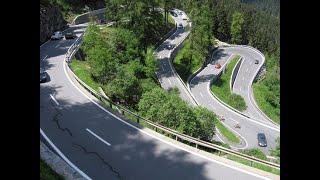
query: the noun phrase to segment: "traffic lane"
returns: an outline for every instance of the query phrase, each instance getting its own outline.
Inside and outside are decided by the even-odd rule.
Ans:
[[[194,96],[200,104],[205,105],[205,106],[219,115],[223,115],[224,117],[233,116],[232,119],[237,119],[241,118],[240,124],[244,124],[248,123],[252,124],[253,122],[247,120],[241,116],[232,111],[233,110],[225,109],[228,107],[223,107],[225,106],[219,104],[216,100],[212,98],[208,98],[208,96],[211,96],[210,91],[209,93],[208,86],[209,84],[211,79],[215,78],[215,76],[211,73],[212,69],[209,68],[211,67],[207,67],[201,71],[191,82],[191,86],[190,87],[192,92]],[[275,139],[273,135],[272,137],[272,132],[270,135],[271,143],[272,148],[273,146],[273,139]],[[255,124],[256,126],[260,126],[261,125]],[[231,123],[230,126],[234,122],[229,122]],[[273,133],[275,133],[274,130]],[[253,134],[252,132],[251,135]],[[256,136],[255,134],[254,137]]]
[[[269,150],[270,148],[274,148],[276,144],[275,139],[281,134],[269,128],[253,123],[249,121],[243,117],[235,113],[230,110],[226,110],[226,107],[224,107],[217,102],[218,101],[207,97],[210,96],[209,92],[202,91],[208,84],[204,82],[197,86],[191,89],[191,91],[194,95],[200,105],[205,107],[212,111],[216,114],[220,116],[222,116],[227,120],[223,121],[231,128],[237,132],[246,139],[246,140],[248,144],[248,148],[251,148],[256,147],[262,150],[266,153],[269,154]],[[262,132],[265,133],[268,141],[268,147],[264,148],[258,146],[256,137],[258,132]],[[234,127],[236,123],[235,122],[234,120],[238,121],[241,127],[240,129]],[[203,94],[204,98],[203,97],[202,99],[200,94],[195,92],[200,92]]]
[[[123,124],[119,121],[103,112],[98,110],[96,106],[87,102],[88,103],[73,105],[72,107],[64,108],[60,111],[61,115],[58,118],[59,122],[59,128],[56,128],[57,124],[50,119],[53,115],[55,110],[51,110],[41,113],[41,127],[47,135],[64,154],[83,171],[93,179],[114,179],[120,177],[126,179],[132,178],[137,179],[195,179],[230,178],[229,173],[235,174],[242,179],[255,178],[224,166],[217,164],[208,162],[205,160],[166,144],[158,141],[153,138],[143,134],[138,131]],[[97,135],[111,144],[110,147],[91,134],[85,130],[89,129]]]

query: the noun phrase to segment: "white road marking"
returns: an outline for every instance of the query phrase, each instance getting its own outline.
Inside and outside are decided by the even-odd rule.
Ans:
[[[246,72],[248,72],[248,68],[247,67]]]
[[[203,99],[203,95],[200,91],[200,95]]]
[[[90,130],[91,129],[86,128],[86,132],[87,131],[98,139],[104,143],[109,146],[110,146],[112,145],[100,137]]]
[[[67,72],[66,71],[66,61],[63,62],[63,63],[65,75],[67,76],[67,78],[76,89],[84,96],[90,101],[97,106],[102,110],[112,116],[116,119],[123,123],[140,132],[160,141],[164,143],[172,146],[176,148],[184,151],[189,153],[207,160],[235,170],[254,176],[263,179],[267,179],[269,180],[270,178],[265,177],[243,169],[227,164],[211,158],[205,157],[207,156],[202,155],[190,150],[179,146],[175,144],[162,139],[161,138],[147,132],[138,128],[127,122],[121,119],[110,112],[96,102],[78,88],[70,78]]]
[[[92,180],[89,176],[82,171],[75,165],[60,151],[52,142],[46,135],[40,127],[40,133],[44,138],[50,145],[58,154],[62,159],[66,161],[66,163],[72,167],[74,169],[81,175],[86,179],[88,180]]]
[[[168,77],[168,81],[171,86],[172,84],[169,78]]]
[[[242,91],[242,88],[240,86],[239,90]]]
[[[58,44],[54,47],[57,48],[61,45],[59,44]]]
[[[43,61],[49,56],[47,55],[41,60]]]
[[[50,95],[51,99],[59,106],[60,105],[51,93]]]

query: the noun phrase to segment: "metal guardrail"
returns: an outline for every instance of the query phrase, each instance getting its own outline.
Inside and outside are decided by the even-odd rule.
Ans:
[[[147,124],[153,128],[157,131],[160,130],[176,138],[174,139],[178,141],[180,140],[178,139],[194,144],[198,150],[199,146],[208,148],[214,150],[218,151],[219,154],[224,153],[235,156],[245,159],[249,161],[251,166],[255,163],[262,164],[273,168],[280,169],[280,165],[275,163],[259,159],[233,150],[204,141],[181,133],[146,119],[135,113],[122,106],[115,103],[110,100],[103,95],[96,91],[86,84],[73,73],[73,72],[68,65],[69,70],[77,81],[89,92],[98,99],[103,102],[107,102],[110,108],[113,106],[117,107],[121,112],[122,114],[127,113],[131,115],[136,118],[136,122],[140,124],[140,120],[144,121]],[[83,33],[68,50],[66,55],[66,59],[65,59],[68,64],[75,53],[79,48],[81,44],[81,40],[83,36]]]

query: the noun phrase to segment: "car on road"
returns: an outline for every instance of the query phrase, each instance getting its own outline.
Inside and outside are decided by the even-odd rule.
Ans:
[[[61,31],[57,31],[56,33],[55,31],[51,37],[51,40],[58,40],[63,38],[62,32]]]
[[[42,69],[40,67],[40,83],[43,83],[47,81],[48,77],[47,78],[47,73]]]
[[[171,11],[169,11],[172,16],[177,17],[179,16],[175,13],[176,12]]]
[[[266,137],[264,133],[258,133],[257,135],[258,141],[258,145],[262,147],[266,147],[267,146],[267,142]]]
[[[221,67],[221,66],[218,62],[216,65],[215,63],[215,68],[218,69],[222,68]]]
[[[167,44],[167,49],[171,50],[172,49],[176,46],[173,44],[169,44],[168,46]]]
[[[76,35],[71,32],[69,32],[65,34],[65,39],[73,39],[77,37]]]
[[[255,64],[259,64],[259,62],[256,58],[255,63]]]
[[[179,29],[183,29],[183,27],[182,23],[179,23],[178,28]]]

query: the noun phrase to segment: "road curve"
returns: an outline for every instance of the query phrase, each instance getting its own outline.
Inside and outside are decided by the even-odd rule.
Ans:
[[[254,76],[256,69],[247,67],[247,64],[251,60],[255,59],[257,55],[243,47],[225,47],[223,48],[219,48],[212,57],[212,61],[192,79],[190,81],[189,86],[194,98],[196,99],[199,105],[203,106],[216,113],[216,114],[225,118],[224,124],[240,135],[246,140],[247,144],[247,148],[257,148],[261,149],[264,153],[269,154],[269,150],[272,148],[275,148],[276,144],[275,139],[280,136],[280,131],[279,127],[270,122],[266,120],[248,118],[232,110],[217,100],[211,93],[210,86],[210,82],[215,80],[223,67],[219,70],[214,67],[215,62],[219,62],[224,66],[231,59],[232,55],[238,54],[243,57],[243,63],[240,68],[239,73],[236,79],[235,85],[237,89],[244,86],[238,84],[250,82],[251,77]],[[258,146],[257,141],[257,133],[264,132],[266,135],[268,143],[268,147],[263,148]],[[246,88],[241,91],[247,92],[249,84],[245,84]],[[239,123],[241,127],[240,129],[234,126]],[[245,80],[241,79],[244,75]],[[243,75],[243,69],[246,72]],[[246,69],[250,69],[250,71]]]
[[[157,59],[159,63],[158,67],[159,67],[156,73],[158,79],[163,89],[168,90],[172,89],[176,87],[178,88],[180,93],[180,97],[191,105],[195,106],[196,105],[197,105],[195,100],[193,99],[192,95],[185,86],[185,84],[184,84],[175,70],[172,64],[172,60],[173,56],[171,56],[172,54],[180,49],[176,48],[182,43],[189,34],[191,32],[184,29],[177,29],[175,33],[174,33],[158,47],[155,51],[155,56]],[[188,23],[179,15],[178,17],[170,16],[175,20],[176,24],[180,24],[180,23],[185,27]],[[175,47],[173,48],[168,48],[168,45],[172,45]],[[184,11],[183,14],[185,14]]]
[[[40,47],[40,64],[47,72],[50,78],[49,82],[40,84],[40,127],[44,134],[67,159],[88,176],[88,179],[233,179],[237,176],[237,179],[269,179],[253,173],[201,156],[194,152],[186,150],[178,146],[160,139],[151,134],[128,123],[98,105],[95,98],[91,96],[69,75],[67,66],[65,62],[65,56],[69,47],[74,43],[74,40],[59,40],[57,41],[49,41]],[[78,37],[85,29],[87,25],[77,25],[64,32],[71,31],[76,32]]]

